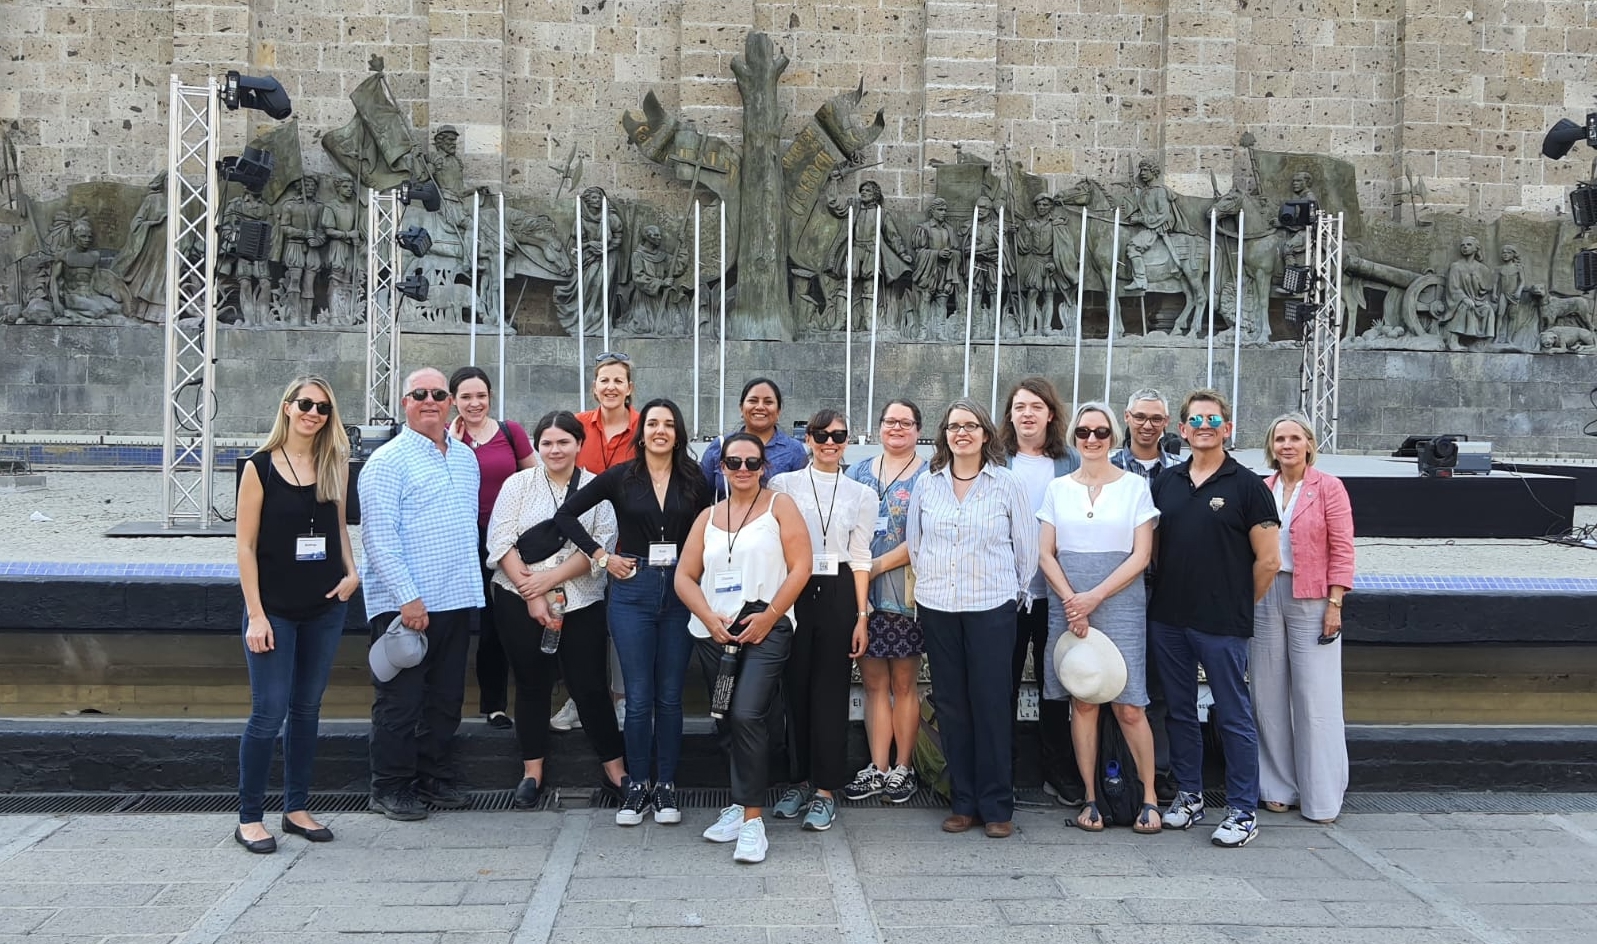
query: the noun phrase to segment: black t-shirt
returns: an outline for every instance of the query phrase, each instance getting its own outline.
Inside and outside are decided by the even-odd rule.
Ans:
[[[1193,485],[1190,459],[1156,477],[1151,484],[1153,499],[1161,514],[1158,524],[1158,551],[1152,595],[1148,607],[1148,618],[1167,624],[1188,627],[1216,635],[1252,637],[1255,600],[1252,569],[1255,559],[1250,538],[1251,528],[1267,522],[1280,523],[1274,498],[1261,478],[1228,455],[1220,467],[1198,487]]]
[[[345,572],[337,503],[316,501],[315,484],[296,485],[277,472],[268,453],[258,452],[249,458],[264,489],[256,548],[259,593],[264,610],[270,615],[298,620],[311,619],[337,601],[325,597],[343,578]],[[313,532],[325,540],[325,560],[296,560],[296,540]]]

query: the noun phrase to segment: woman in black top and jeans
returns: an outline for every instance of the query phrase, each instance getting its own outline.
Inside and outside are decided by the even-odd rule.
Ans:
[[[687,628],[689,612],[673,590],[677,558],[698,514],[712,503],[708,483],[688,452],[683,417],[674,401],[658,398],[643,406],[635,447],[636,458],[606,470],[566,501],[554,518],[565,537],[609,572],[608,623],[621,663],[627,694],[624,736],[629,777],[625,799],[615,818],[618,825],[638,825],[652,804],[656,823],[673,824],[682,821],[673,786],[681,751],[683,684],[693,645]],[[615,508],[618,534],[616,554],[608,555],[582,525],[577,516],[605,500]],[[651,787],[650,755],[657,757],[658,771]]]
[[[276,738],[282,730],[284,745],[284,795],[282,829],[316,842],[330,841],[334,835],[306,812],[321,700],[344,628],[346,603],[359,584],[343,510],[349,446],[330,386],[318,377],[301,377],[287,387],[266,443],[247,462],[240,483],[237,504],[237,561],[245,604],[244,639],[252,693],[252,711],[240,744],[240,819],[233,838],[252,853],[274,853],[277,842],[263,825],[264,798]]]

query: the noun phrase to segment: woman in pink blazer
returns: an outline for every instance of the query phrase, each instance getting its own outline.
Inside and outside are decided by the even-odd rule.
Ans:
[[[1318,446],[1308,418],[1290,413],[1272,421],[1265,436],[1265,458],[1274,473],[1266,479],[1280,511],[1281,571],[1256,608],[1250,663],[1252,693],[1259,735],[1261,800],[1264,808],[1282,813],[1297,805],[1306,819],[1327,824],[1338,817],[1348,783],[1348,763],[1343,720],[1341,665],[1342,603],[1354,579],[1354,527],[1348,494],[1338,478],[1313,468]]]

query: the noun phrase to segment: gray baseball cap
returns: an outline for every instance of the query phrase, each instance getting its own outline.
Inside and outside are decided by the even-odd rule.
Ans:
[[[396,616],[383,634],[370,647],[368,660],[371,671],[379,682],[388,682],[398,675],[400,671],[420,664],[427,652],[428,642],[424,633],[412,631],[402,626],[401,617]]]

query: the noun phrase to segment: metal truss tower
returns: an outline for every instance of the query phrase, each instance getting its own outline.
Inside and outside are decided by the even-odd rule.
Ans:
[[[365,410],[368,424],[397,419],[401,413],[399,401],[401,377],[398,372],[399,336],[398,321],[399,299],[396,287],[400,277],[400,250],[396,241],[400,210],[396,191],[369,191],[366,254],[366,295],[367,355],[365,381]]]
[[[1336,453],[1339,416],[1339,376],[1340,348],[1345,316],[1342,287],[1344,215],[1318,212],[1309,230],[1307,249],[1313,273],[1309,299],[1314,308],[1313,321],[1304,326],[1304,355],[1301,377],[1300,410],[1310,419],[1321,452]]]

